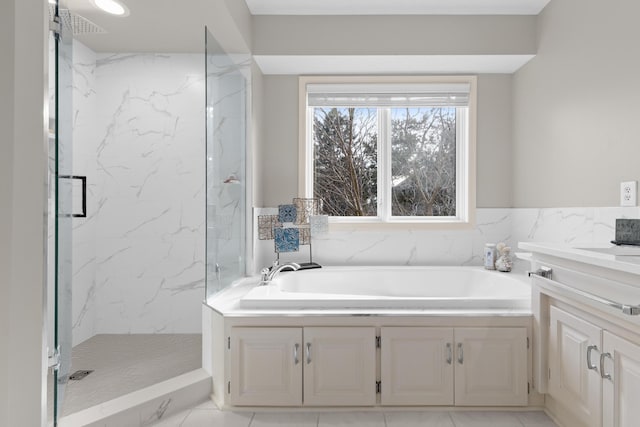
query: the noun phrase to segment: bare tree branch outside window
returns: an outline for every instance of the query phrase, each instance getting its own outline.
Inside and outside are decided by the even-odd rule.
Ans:
[[[391,210],[392,216],[456,216],[456,107],[390,108],[390,116],[391,141],[380,141],[391,145]],[[315,107],[313,117],[314,173],[314,197],[323,199],[325,212],[333,216],[377,216],[378,188],[377,182],[378,172],[377,148],[379,137],[377,125],[379,112],[377,108],[325,108]]]
[[[377,108],[314,108],[314,197],[323,199],[324,209],[331,216],[377,216],[377,143],[378,139],[377,120]]]
[[[441,107],[439,108],[391,108],[392,139],[392,216],[456,216],[456,107]]]

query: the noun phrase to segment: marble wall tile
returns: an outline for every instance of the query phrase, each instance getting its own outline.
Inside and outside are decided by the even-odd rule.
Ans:
[[[326,265],[482,265],[482,251],[485,243],[504,241],[511,244],[511,214],[509,209],[478,209],[476,227],[470,230],[442,231],[409,230],[379,231],[332,231],[326,234],[312,237],[313,260]],[[275,258],[272,241],[262,241],[255,239],[254,244],[256,249],[255,262],[256,271],[263,267],[271,264]],[[309,247],[302,246],[299,253],[281,253],[281,261],[308,261]],[[258,214],[270,214],[273,208],[253,209]]]
[[[640,218],[640,207],[590,207],[588,208],[555,208],[533,209],[513,209],[513,232],[515,241],[539,241],[564,243],[573,245],[606,244],[615,238],[615,218]]]
[[[97,169],[101,190],[97,231],[96,284],[100,303],[96,312],[96,333],[199,332],[201,328],[199,304],[204,295],[204,160],[205,154],[203,121],[204,113],[204,73],[201,55],[180,54],[98,54],[96,64],[97,94],[100,100],[97,117]]]
[[[469,230],[443,231],[404,230],[400,231],[332,231],[325,235],[312,237],[313,260],[321,264],[330,265],[482,265],[483,248],[486,243],[503,242],[512,247],[512,253],[517,251],[517,244],[521,241],[539,241],[572,244],[605,244],[614,239],[616,218],[640,218],[640,208],[598,207],[594,208],[490,209],[476,209],[476,226]],[[256,273],[260,268],[271,264],[275,258],[273,242],[254,240]],[[302,247],[297,254],[281,254],[281,261],[307,261],[309,256],[308,247]],[[259,214],[273,213],[273,208],[260,208],[253,210]],[[528,266],[520,266],[522,270]]]
[[[97,54],[76,40],[73,45],[73,87],[72,94],[73,116],[73,175],[87,176],[87,218],[72,218],[73,254],[73,274],[72,319],[73,345],[77,345],[95,334],[96,286],[96,229],[99,191],[97,177],[96,148],[97,144],[95,135],[97,106],[95,64]]]
[[[201,329],[199,307],[204,295],[204,237],[205,233],[204,192],[204,70],[201,54],[97,54],[77,42],[74,60],[74,172],[88,177],[88,218],[74,220],[74,340],[78,343],[97,333],[198,333]]]

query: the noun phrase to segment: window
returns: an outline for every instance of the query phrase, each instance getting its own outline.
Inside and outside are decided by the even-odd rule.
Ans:
[[[330,214],[332,223],[425,224],[468,224],[472,223],[475,200],[475,77],[456,76],[443,78],[429,77],[300,77],[301,109],[301,180],[300,189],[303,196],[323,199],[325,213]]]

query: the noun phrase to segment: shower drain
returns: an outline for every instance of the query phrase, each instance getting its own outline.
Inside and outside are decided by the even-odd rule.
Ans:
[[[94,371],[92,370],[79,370],[69,375],[69,380],[81,380],[83,379],[91,373]]]

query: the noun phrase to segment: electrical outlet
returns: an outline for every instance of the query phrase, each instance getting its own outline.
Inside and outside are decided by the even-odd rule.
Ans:
[[[620,202],[621,206],[637,206],[637,181],[628,181],[626,182],[621,182],[620,191]]]

